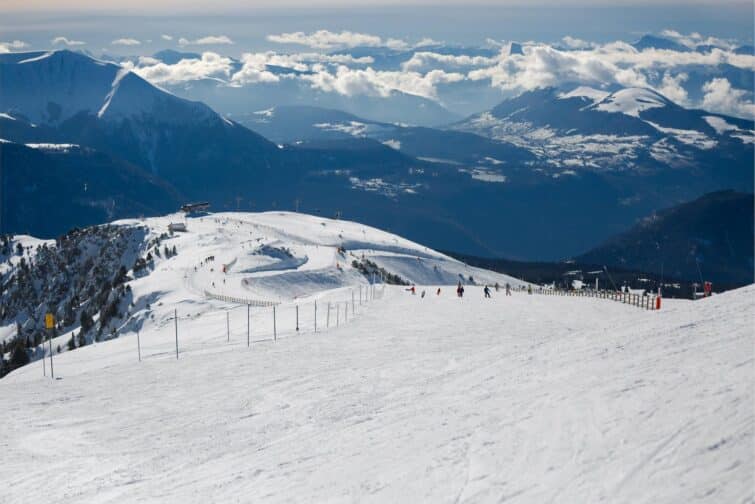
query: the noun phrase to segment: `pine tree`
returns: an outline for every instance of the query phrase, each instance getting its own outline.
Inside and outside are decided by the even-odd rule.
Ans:
[[[76,334],[77,333],[73,332],[71,337],[67,343],[67,348],[70,352],[71,351],[76,349]]]
[[[84,333],[89,331],[93,327],[94,323],[93,319],[86,310],[82,310],[80,317],[81,332]]]

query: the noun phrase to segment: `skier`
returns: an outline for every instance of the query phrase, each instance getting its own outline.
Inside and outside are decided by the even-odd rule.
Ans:
[[[440,296],[441,292],[441,288],[439,287],[437,290],[436,295],[439,296]]]
[[[499,292],[499,290],[500,286],[498,282],[496,282],[494,286],[495,287],[495,291],[498,292]]]
[[[459,282],[457,288],[457,295],[459,298],[463,298],[464,289],[460,281]]]
[[[509,283],[506,283],[505,287],[506,291],[506,296],[511,296],[511,287]]]
[[[426,291],[423,289],[421,293],[421,298],[424,298],[426,294]]]
[[[484,297],[487,298],[491,298],[491,295],[489,287],[486,285],[485,284],[484,291]]]
[[[533,292],[531,284],[528,284],[527,291],[530,296]]]

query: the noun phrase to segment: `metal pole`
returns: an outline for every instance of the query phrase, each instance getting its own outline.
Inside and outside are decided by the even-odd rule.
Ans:
[[[317,304],[315,299],[314,304],[314,331],[316,334],[317,330]]]
[[[231,341],[230,340],[230,328],[229,315],[229,311],[226,311],[227,319],[227,342]]]
[[[177,324],[178,320],[177,313],[177,309],[175,309],[174,312],[175,332],[176,355],[176,359],[180,358],[179,357],[178,342],[178,326]]]
[[[277,334],[276,315],[276,308],[274,304],[273,306],[273,312],[274,332],[274,341],[278,340],[277,339]]]
[[[328,302],[327,307],[326,326],[326,328],[329,328],[330,310],[330,302]]]
[[[340,304],[337,303],[336,305],[337,311],[336,323],[336,327],[338,327],[340,322]]]
[[[250,344],[250,304],[248,304],[247,307],[248,308],[247,313],[247,345],[249,348]]]
[[[352,317],[355,311],[355,302],[353,289],[351,290],[352,308]]]
[[[48,333],[49,346],[50,352],[50,360],[51,374],[51,378],[54,379],[53,358],[52,337],[52,332],[51,329]]]
[[[362,304],[362,287],[360,284],[359,289],[359,295],[360,307]]]
[[[42,343],[42,348],[43,356],[41,360],[43,364],[43,376],[47,377],[46,376],[46,359],[44,356],[44,346]]]
[[[345,305],[344,309],[345,323],[348,323],[348,301],[347,301],[343,304]]]
[[[296,310],[296,330],[298,333],[299,329],[299,309],[298,305],[295,306]]]
[[[138,359],[140,363],[141,361],[140,340],[140,332],[137,328],[137,339],[138,355]]]

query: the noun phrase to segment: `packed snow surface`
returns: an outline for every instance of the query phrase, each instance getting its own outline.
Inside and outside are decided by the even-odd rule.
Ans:
[[[251,345],[247,347],[246,309],[234,310],[227,333],[225,304],[201,299],[192,283],[205,284],[216,272],[194,277],[190,249],[200,257],[215,246],[216,264],[237,256],[232,269],[255,270],[234,279],[234,288],[242,292],[241,278],[323,272],[338,274],[329,246],[366,250],[381,265],[431,282],[435,273],[455,279],[448,257],[359,224],[285,214],[224,214],[190,222],[178,254],[139,282],[157,282],[163,306],[154,310],[204,310],[198,318],[179,322],[181,358],[174,357],[174,322],[156,320],[141,327],[142,362],[138,362],[136,333],[55,356],[55,380],[43,377],[40,362],[18,369],[0,381],[1,479],[4,502],[562,502],[744,502],[753,499],[753,286],[699,301],[666,301],[661,311],[646,311],[608,300],[495,292],[485,300],[481,286],[468,285],[461,300],[450,286],[417,286],[416,295],[399,286],[386,286],[383,296],[351,307],[349,323],[325,325],[320,311],[315,334],[311,306],[301,312],[303,331],[293,331],[294,300],[279,287],[279,336],[276,342],[259,317],[269,317],[271,308],[253,308]],[[239,253],[236,240],[246,233],[269,242],[256,259]],[[290,270],[259,271],[271,258],[290,259],[288,252],[273,252],[276,242],[286,243],[291,256],[309,260],[289,262]],[[311,294],[322,300],[369,286],[356,284]],[[157,229],[162,221],[150,219],[149,227]],[[222,222],[227,232],[210,231]],[[254,294],[275,290],[272,283]]]

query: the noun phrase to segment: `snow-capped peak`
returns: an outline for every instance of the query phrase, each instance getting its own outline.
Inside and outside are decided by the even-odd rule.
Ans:
[[[596,105],[596,110],[612,113],[622,113],[639,118],[641,112],[653,108],[659,108],[667,106],[669,102],[665,97],[652,90],[644,88],[626,88],[613,93],[609,94]]]
[[[586,98],[595,103],[599,102],[606,98],[611,93],[586,86],[579,86],[571,91],[562,93],[558,95],[558,99],[566,99],[578,97],[579,98]]]
[[[0,72],[3,76],[3,91],[0,95],[0,111],[7,113],[19,112],[32,121],[38,123],[58,124],[80,113],[92,114],[100,119],[107,120],[150,115],[158,121],[171,123],[184,121],[194,118],[203,120],[213,114],[207,106],[181,99],[148,83],[129,70],[116,64],[101,61],[84,54],[66,50],[46,52],[14,53],[0,55]]]

